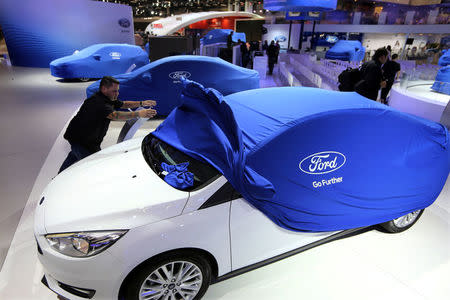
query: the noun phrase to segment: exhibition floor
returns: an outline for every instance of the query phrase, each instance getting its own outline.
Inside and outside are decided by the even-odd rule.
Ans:
[[[392,299],[396,298],[444,300],[450,298],[450,287],[447,282],[450,275],[450,178],[437,201],[427,209],[417,224],[402,234],[385,234],[374,230],[327,244],[211,286],[203,299],[328,299]],[[0,70],[0,86],[2,109],[0,113],[2,148],[0,152],[1,180],[0,222],[1,232],[0,245],[6,258],[0,273],[0,299],[56,299],[55,295],[40,283],[42,276],[42,268],[37,259],[36,247],[33,235],[33,212],[42,190],[55,175],[68,150],[68,143],[61,137],[65,126],[84,99],[84,90],[89,83],[72,82],[68,83],[59,82],[49,75],[49,69],[12,68]],[[114,144],[123,123],[113,121],[102,147]],[[160,120],[152,120],[139,130],[136,135],[145,135],[159,124]],[[261,80],[262,87],[275,86],[272,77]]]

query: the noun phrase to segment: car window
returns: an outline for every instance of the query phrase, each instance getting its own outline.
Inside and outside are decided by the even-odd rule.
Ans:
[[[221,174],[214,167],[207,163],[200,161],[189,156],[164,142],[150,134],[144,138],[142,145],[142,151],[145,159],[150,167],[160,178],[164,179],[167,174],[167,172],[163,170],[161,164],[165,163],[169,165],[176,165],[188,162],[187,171],[191,172],[194,176],[193,185],[187,188],[180,189],[186,191],[192,191],[200,189],[218,178]]]

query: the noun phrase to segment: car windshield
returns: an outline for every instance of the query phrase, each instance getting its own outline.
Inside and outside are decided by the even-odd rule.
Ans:
[[[183,188],[177,187],[171,184],[173,187],[186,191],[193,191],[202,188],[221,176],[221,174],[214,167],[207,163],[202,162],[187,155],[150,134],[144,138],[142,145],[142,150],[144,158],[151,168],[158,176],[164,180],[168,172],[163,169],[162,163],[172,166],[188,162],[187,171],[193,174],[193,185]]]

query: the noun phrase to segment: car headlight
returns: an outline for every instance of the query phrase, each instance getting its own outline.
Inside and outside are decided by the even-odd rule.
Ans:
[[[121,230],[117,231],[109,231],[87,232],[70,233],[50,234],[46,235],[45,237],[51,248],[62,254],[73,257],[87,257],[95,255],[105,250],[113,244],[128,231],[126,230]]]

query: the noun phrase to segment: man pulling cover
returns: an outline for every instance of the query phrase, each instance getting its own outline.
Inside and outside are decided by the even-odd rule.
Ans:
[[[100,146],[107,131],[111,120],[115,121],[132,119],[136,117],[145,118],[153,118],[157,113],[152,107],[156,105],[156,101],[152,100],[139,101],[123,101],[117,100],[119,93],[119,81],[109,75],[102,78],[99,91],[84,101],[78,112],[70,122],[66,131],[63,137],[71,144],[71,150],[60,168],[59,173],[76,162],[100,150]],[[137,111],[128,112],[118,111],[119,108],[137,108],[139,107],[150,107],[150,108]]]

